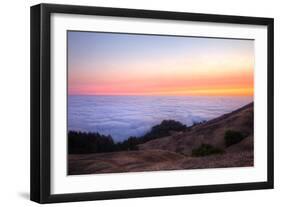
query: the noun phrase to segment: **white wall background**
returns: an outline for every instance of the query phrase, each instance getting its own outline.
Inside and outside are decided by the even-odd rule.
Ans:
[[[30,74],[29,69],[29,6],[42,2],[49,3],[76,4],[98,6],[123,7],[127,8],[146,9],[165,10],[189,12],[222,14],[252,16],[258,16],[271,17],[275,18],[275,107],[275,141],[275,190],[265,190],[191,195],[146,198],[128,199],[105,201],[54,204],[53,206],[120,206],[124,207],[129,206],[209,206],[226,206],[230,207],[245,206],[264,206],[268,205],[277,206],[281,201],[281,165],[280,132],[281,116],[280,110],[281,102],[281,98],[279,94],[281,89],[281,73],[279,69],[281,65],[281,60],[277,58],[281,55],[281,3],[277,0],[252,1],[240,0],[234,0],[230,1],[222,0],[165,0],[106,0],[80,0],[36,1],[38,0],[24,1],[10,1],[6,0],[1,2],[1,7],[0,58],[0,132],[0,206],[36,206],[36,203],[29,201],[29,126],[30,128],[29,119],[29,100],[30,96],[29,89]]]

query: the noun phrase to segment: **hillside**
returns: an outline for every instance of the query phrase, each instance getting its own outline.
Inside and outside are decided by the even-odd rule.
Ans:
[[[237,110],[214,119],[204,123],[193,126],[190,131],[185,131],[176,133],[172,136],[167,137],[150,141],[143,144],[139,145],[139,150],[158,149],[172,151],[186,155],[190,155],[193,148],[199,147],[203,143],[212,145],[221,148],[225,148],[224,139],[225,132],[228,130],[232,130],[241,132],[246,138],[242,141],[245,141],[236,145],[252,145],[253,141],[246,142],[253,139],[253,103],[252,103]],[[239,146],[235,146],[239,150],[243,150]],[[244,146],[243,149],[247,149],[247,146]]]
[[[132,172],[162,170],[192,169],[209,168],[234,167],[253,166],[253,102],[237,110],[204,123],[198,124],[191,127],[187,128],[182,131],[174,132],[170,136],[154,139],[138,145],[138,150],[102,153],[80,154],[72,154],[68,156],[68,174],[72,175],[79,174],[104,173]],[[214,148],[219,149],[222,153],[205,156],[196,156],[192,155],[193,150],[201,147],[203,143],[209,145]],[[244,138],[231,146],[226,146],[225,141],[225,135],[227,131],[234,131]]]

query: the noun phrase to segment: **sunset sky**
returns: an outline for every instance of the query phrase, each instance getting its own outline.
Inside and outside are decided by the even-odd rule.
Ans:
[[[68,31],[68,91],[69,95],[180,95],[203,96],[253,96],[254,47],[254,40],[248,40],[184,37],[107,33],[85,32],[78,32]]]

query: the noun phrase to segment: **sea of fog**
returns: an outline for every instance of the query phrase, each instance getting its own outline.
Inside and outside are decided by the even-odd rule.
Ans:
[[[206,121],[237,109],[253,101],[253,97],[206,97],[174,96],[68,96],[68,130],[74,130],[88,132],[98,132],[105,135],[111,135],[115,141],[121,141],[128,138],[130,136],[141,136],[150,130],[152,126],[161,123],[162,120],[167,119],[171,119],[179,121],[189,126],[196,122]]]

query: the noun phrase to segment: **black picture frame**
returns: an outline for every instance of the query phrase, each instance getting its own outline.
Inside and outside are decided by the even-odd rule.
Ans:
[[[274,20],[270,18],[203,14],[161,11],[128,9],[65,5],[45,4],[40,4],[31,7],[31,89],[31,153],[30,196],[31,200],[40,203],[46,203],[97,200],[156,196],[218,192],[263,189],[271,189],[274,185],[274,161],[273,132],[274,108],[273,104],[274,88],[273,68],[274,36]],[[267,137],[267,181],[263,182],[255,182],[232,184],[226,184],[195,186],[159,188],[98,192],[91,192],[68,194],[51,194],[51,177],[50,172],[51,168],[50,151],[51,146],[50,139],[50,130],[51,116],[50,112],[51,102],[51,96],[50,83],[51,79],[50,68],[50,34],[51,30],[50,23],[50,15],[53,13],[59,13],[124,17],[126,17],[188,21],[226,23],[256,25],[262,25],[267,26],[267,56],[268,62],[267,69],[268,79],[267,90],[268,94],[267,101],[268,106],[267,111],[268,116],[267,121],[268,132]]]

